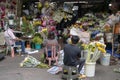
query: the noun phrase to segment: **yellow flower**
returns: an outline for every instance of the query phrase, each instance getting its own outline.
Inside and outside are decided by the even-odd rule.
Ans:
[[[101,47],[105,48],[107,46],[105,44],[98,42],[96,44],[97,47]]]
[[[106,50],[104,48],[98,47],[98,51],[99,49],[102,53],[106,53]]]
[[[88,45],[83,43],[81,46],[85,49],[88,49]]]
[[[47,30],[47,28],[45,28],[41,30],[43,31],[41,32],[46,32]]]
[[[94,52],[96,48],[94,47],[92,47],[91,51]]]
[[[42,3],[40,1],[38,4],[38,8],[41,8],[42,7]]]
[[[82,25],[79,27],[82,28]]]
[[[49,2],[47,0],[44,5],[47,9],[49,6]]]
[[[27,62],[28,61],[28,57],[27,56],[24,60],[24,62]]]
[[[23,63],[20,63],[20,67],[23,67]]]
[[[83,43],[81,46],[85,47],[86,45]]]
[[[105,44],[101,44],[101,46],[105,48],[107,46]]]
[[[33,24],[35,26],[41,25],[41,21],[37,20],[39,21],[34,21]]]
[[[97,42],[96,45],[98,47],[102,46],[101,45],[101,44]]]

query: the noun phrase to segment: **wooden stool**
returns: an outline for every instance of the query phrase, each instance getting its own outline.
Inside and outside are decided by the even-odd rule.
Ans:
[[[69,66],[64,65],[63,67],[62,74],[62,79],[71,80],[72,80],[76,79],[74,80],[78,79],[79,73],[78,75],[79,71],[78,73],[78,68],[77,67]]]

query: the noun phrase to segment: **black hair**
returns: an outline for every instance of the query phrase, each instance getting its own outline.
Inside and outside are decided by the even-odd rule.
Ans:
[[[72,44],[77,44],[78,43],[80,38],[77,36],[72,36],[71,40],[72,42]]]
[[[83,30],[86,31],[88,30],[88,26],[83,26]]]
[[[9,28],[12,29],[14,28],[14,25],[8,25]]]
[[[55,37],[55,36],[54,32],[49,32],[48,35],[48,39],[54,39]]]

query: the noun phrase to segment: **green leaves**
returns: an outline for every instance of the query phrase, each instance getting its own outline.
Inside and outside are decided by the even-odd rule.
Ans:
[[[22,27],[22,33],[23,31],[25,35],[30,35],[34,34],[35,31],[34,31],[32,23],[29,23],[31,22],[27,20],[23,20],[23,23],[21,27]]]
[[[32,39],[32,43],[33,42],[37,44],[42,44],[43,43],[43,39],[38,36],[36,36]]]

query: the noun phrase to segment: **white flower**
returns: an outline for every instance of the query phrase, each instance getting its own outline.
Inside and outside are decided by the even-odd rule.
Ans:
[[[20,63],[20,67],[23,67],[23,63]]]

